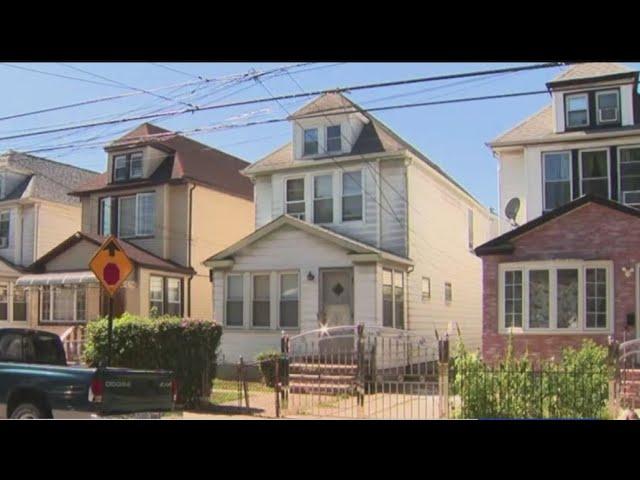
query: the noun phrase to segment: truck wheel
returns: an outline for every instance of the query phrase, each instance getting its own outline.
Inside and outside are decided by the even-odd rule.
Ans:
[[[40,419],[45,418],[44,413],[40,407],[35,404],[31,403],[24,403],[17,406],[12,413],[10,419]]]

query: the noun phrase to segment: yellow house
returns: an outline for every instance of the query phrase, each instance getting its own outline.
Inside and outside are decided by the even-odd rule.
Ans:
[[[29,272],[18,279],[17,284],[39,293],[31,296],[30,322],[32,326],[60,332],[106,313],[106,303],[94,275],[89,271],[88,262],[106,236],[113,234],[119,238],[124,250],[134,262],[135,269],[115,299],[115,315],[128,312],[145,316],[168,314],[208,320],[213,319],[213,302],[209,271],[202,263],[211,250],[225,248],[254,229],[253,184],[239,172],[249,164],[241,159],[146,122],[107,146],[107,171],[69,194],[79,199],[82,206],[81,229],[40,258],[29,267]]]

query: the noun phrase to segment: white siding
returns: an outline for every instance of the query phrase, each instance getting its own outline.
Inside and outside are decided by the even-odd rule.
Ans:
[[[10,262],[15,264],[18,263],[16,257],[16,246],[19,241],[19,233],[16,228],[18,217],[18,207],[12,207],[10,208],[1,208],[0,212],[9,212],[9,236],[7,248],[0,248],[0,256]]]
[[[527,190],[527,181],[524,155],[522,151],[502,154],[499,159],[499,197],[500,233],[504,233],[512,228],[509,223],[505,218],[505,208],[508,202],[513,198],[520,198],[520,209],[516,218],[518,224],[525,223],[527,216],[527,210],[528,200],[526,192]]]
[[[393,252],[399,255],[406,256],[407,252],[406,244],[407,238],[407,232],[406,228],[407,216],[406,199],[407,201],[406,182],[406,167],[401,159],[397,161],[383,162],[380,167],[382,179],[380,183],[382,194],[380,197],[380,203],[383,207],[381,213],[381,237],[380,248]]]
[[[264,176],[255,178],[254,190],[255,206],[255,229],[259,228],[272,220],[272,185],[270,176]]]
[[[33,258],[34,250],[34,218],[35,220],[34,212],[35,206],[27,206],[23,208],[22,235],[22,240],[21,265],[28,266],[36,259]]]
[[[432,337],[436,328],[440,334],[449,331],[455,335],[457,325],[461,330],[465,345],[470,348],[478,348],[481,343],[482,309],[481,305],[482,295],[481,261],[468,247],[468,210],[473,208],[474,228],[474,247],[490,239],[491,221],[487,210],[479,206],[420,166],[414,165],[410,166],[409,189],[411,206],[409,215],[411,220],[409,256],[415,261],[415,267],[408,277],[408,328]],[[423,301],[422,296],[422,277],[431,278],[431,298]],[[445,303],[445,282],[452,282],[452,303]]]

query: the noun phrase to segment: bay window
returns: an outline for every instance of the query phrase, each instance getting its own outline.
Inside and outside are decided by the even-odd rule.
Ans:
[[[342,172],[342,221],[363,220],[363,196],[362,171]]]
[[[554,209],[570,201],[572,197],[571,160],[571,153],[567,151],[563,152],[551,152],[543,154],[544,203],[544,210],[546,211]]]
[[[632,147],[621,147],[618,149],[619,167],[619,183],[620,201],[625,204],[633,207],[640,208],[640,146]]]
[[[500,264],[499,297],[500,331],[530,332],[586,332],[593,331],[600,332],[611,329],[613,317],[611,267],[610,262],[570,261],[557,261],[553,262],[528,262],[517,264]]]
[[[118,237],[127,238],[142,236],[150,236],[154,235],[155,225],[155,192],[147,192],[125,197],[119,197],[118,202]]]
[[[326,175],[321,175],[313,177],[314,194],[313,205],[313,222],[317,224],[329,223],[333,223],[333,176],[330,174]]]
[[[609,167],[608,150],[589,150],[585,151],[580,151],[580,183],[581,195],[592,194],[600,196],[604,198],[609,198],[610,194],[609,189]]]
[[[85,323],[87,320],[86,286],[42,286],[40,293],[40,323]]]

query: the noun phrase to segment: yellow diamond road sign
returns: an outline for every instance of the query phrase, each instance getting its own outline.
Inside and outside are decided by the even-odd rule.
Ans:
[[[115,237],[111,234],[104,242],[90,261],[89,266],[108,294],[112,297],[132,272],[134,268],[133,263],[125,253]]]

